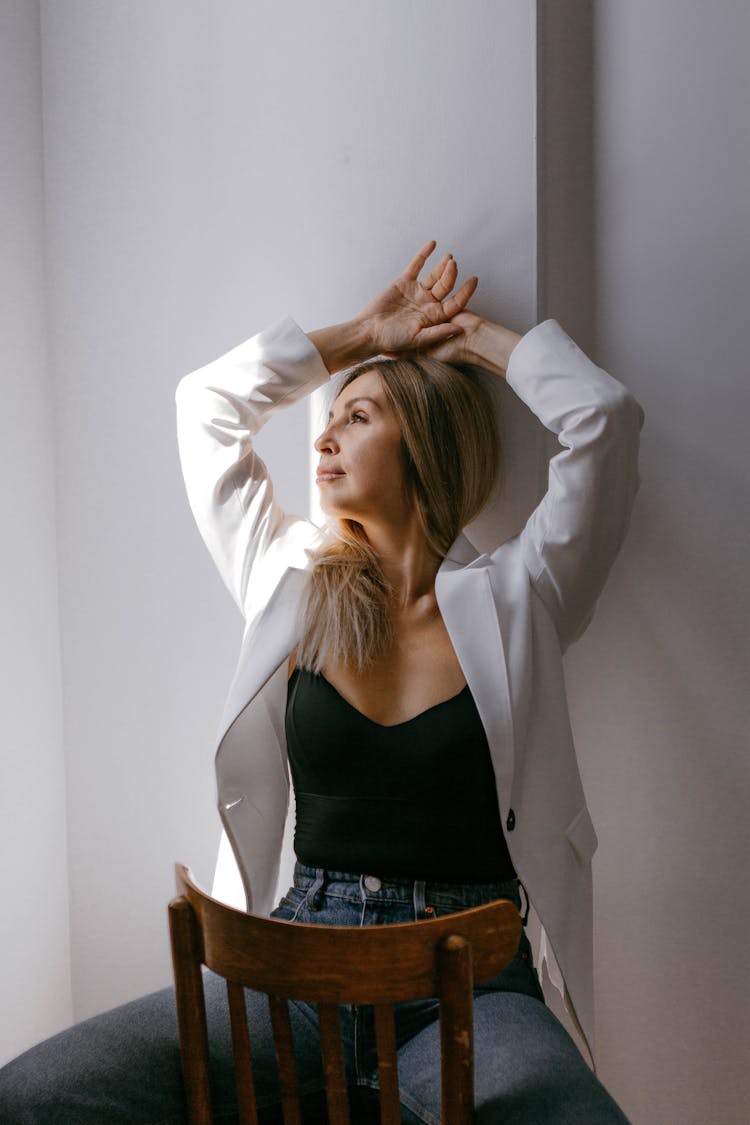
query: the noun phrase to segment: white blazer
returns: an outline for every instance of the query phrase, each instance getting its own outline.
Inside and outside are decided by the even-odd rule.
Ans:
[[[592,909],[591,859],[598,843],[584,797],[570,727],[563,676],[562,652],[585,628],[624,537],[638,484],[637,456],[643,411],[625,387],[592,363],[553,319],[532,328],[512,350],[506,382],[558,439],[562,450],[550,461],[548,491],[520,533],[489,554],[479,554],[461,533],[438,570],[435,596],[486,731],[494,767],[500,811],[512,860],[540,922],[553,976],[559,966],[567,1002],[591,1049],[593,1041]],[[246,622],[238,663],[220,724],[216,762],[219,812],[238,864],[250,909],[264,914],[276,905],[281,850],[289,804],[289,775],[285,735],[287,659],[298,643],[300,614],[310,567],[309,553],[321,535],[310,521],[285,514],[277,504],[266,468],[253,449],[253,437],[273,411],[297,401],[330,378],[319,352],[292,319],[286,318],[181,380],[176,392],[180,456],[190,504],[202,536]]]

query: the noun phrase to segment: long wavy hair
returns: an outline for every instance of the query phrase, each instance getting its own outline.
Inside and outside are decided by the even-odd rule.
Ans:
[[[370,360],[348,371],[336,387],[336,398],[358,375],[375,370],[400,427],[408,491],[430,548],[442,560],[459,533],[482,509],[494,487],[500,463],[500,444],[489,394],[473,371],[427,357]],[[303,619],[302,640],[297,651],[297,665],[318,672],[328,663],[343,663],[359,671],[367,669],[391,644],[390,591],[377,556],[369,543],[362,525],[351,519],[330,519],[326,539],[314,554],[311,581]]]

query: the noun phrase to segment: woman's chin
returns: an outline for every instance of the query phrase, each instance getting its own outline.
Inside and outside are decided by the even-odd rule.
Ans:
[[[325,495],[325,490],[319,491],[319,506],[326,518],[331,519],[346,518],[341,509],[342,508]]]
[[[356,511],[353,511],[349,506],[329,501],[321,494],[320,499],[320,508],[323,514],[328,521],[347,520],[358,522],[360,518]]]

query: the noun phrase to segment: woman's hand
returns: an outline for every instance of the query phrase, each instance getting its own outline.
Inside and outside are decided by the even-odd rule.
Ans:
[[[367,305],[359,317],[373,346],[373,354],[401,355],[431,348],[463,332],[463,327],[457,319],[477,288],[478,280],[475,276],[467,279],[452,297],[451,293],[457,281],[458,268],[451,254],[446,254],[422,281],[418,277],[437,244],[432,239],[416,254],[404,272],[382,293]]]
[[[463,310],[478,286],[478,279],[470,276],[451,297],[459,269],[449,253],[420,281],[419,275],[436,245],[433,239],[417,253],[404,272],[382,293],[368,304],[359,316],[348,322],[309,332],[309,336],[331,373],[379,354],[400,356],[432,348],[460,335],[464,330],[460,321]]]
[[[452,322],[462,332],[430,349],[430,355],[445,362],[456,364],[470,364],[481,367],[503,377],[506,373],[512,350],[521,338],[519,334],[507,328],[484,319],[466,310],[459,313],[454,317]]]
[[[453,324],[461,330],[458,334],[442,342],[429,351],[430,356],[451,364],[474,363],[478,362],[476,358],[477,343],[483,323],[482,318],[466,309],[458,314],[453,318]]]

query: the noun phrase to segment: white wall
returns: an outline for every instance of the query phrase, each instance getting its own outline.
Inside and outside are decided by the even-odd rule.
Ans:
[[[2,408],[0,412],[0,525],[2,529],[2,582],[0,586],[0,682],[2,725],[0,760],[0,882],[4,902],[0,914],[0,947],[3,965],[0,1029],[0,1065],[23,1047],[67,1025],[71,1020],[65,798],[55,527],[55,489],[52,387],[47,361],[45,300],[43,149],[38,5],[18,0],[0,6],[0,226],[3,233],[3,253],[0,257],[0,364],[2,371]]]
[[[750,10],[742,0],[608,3],[593,6],[593,253],[586,264],[593,294],[597,360],[629,384],[645,407],[641,488],[630,536],[593,624],[568,659],[568,683],[582,768],[601,845],[595,861],[597,1022],[602,1074],[636,1125],[744,1125],[750,1118],[750,986],[745,945],[750,919],[750,771],[748,748],[748,621],[749,493],[747,311],[750,288],[750,122],[747,56]],[[560,284],[547,297],[550,314],[571,300]]]
[[[213,738],[238,647],[242,624],[193,527],[183,492],[174,439],[174,387],[182,376],[288,311],[307,329],[350,316],[433,234],[483,278],[481,305],[526,328],[534,317],[533,11],[529,5],[477,3],[471,20],[450,0],[355,5],[339,0],[258,4],[47,2],[42,4],[52,343],[56,360],[60,578],[69,791],[72,958],[76,1016],[81,1017],[169,980],[165,910],[174,859],[187,861],[209,883],[219,834],[214,802]],[[264,440],[286,504],[299,510],[307,505],[308,426],[303,410]]]

